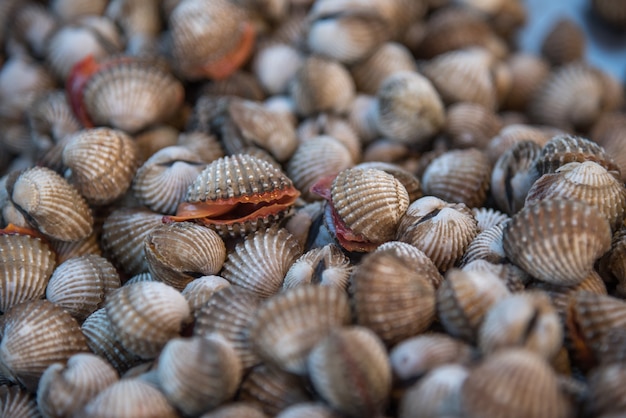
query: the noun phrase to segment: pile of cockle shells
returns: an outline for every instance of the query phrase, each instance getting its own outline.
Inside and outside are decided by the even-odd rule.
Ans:
[[[546,37],[539,57],[515,51],[515,36],[527,17],[520,0],[36,0],[1,0],[0,11],[0,416],[7,417],[514,417],[616,417],[626,415],[626,120],[623,85],[609,74],[584,62],[585,38],[575,22],[560,20]],[[593,0],[589,9],[612,25],[626,27],[623,1]]]

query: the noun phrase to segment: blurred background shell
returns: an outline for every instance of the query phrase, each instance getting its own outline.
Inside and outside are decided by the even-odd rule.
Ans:
[[[40,410],[37,404],[35,396],[19,386],[15,385],[11,386],[4,384],[0,386],[0,414],[8,417],[12,416],[28,418],[37,418],[41,416]]]
[[[551,29],[544,39],[541,48],[541,55],[547,59],[553,66],[563,65],[568,63],[583,60],[586,48],[585,34],[583,30],[577,23],[570,19],[566,18],[562,18],[554,23]]]
[[[413,72],[417,71],[417,67],[411,53],[403,44],[395,42],[386,42],[379,47],[367,58],[356,63],[349,68],[354,80],[358,91],[366,94],[375,95],[379,89],[384,80],[394,73],[401,71],[406,71]]]

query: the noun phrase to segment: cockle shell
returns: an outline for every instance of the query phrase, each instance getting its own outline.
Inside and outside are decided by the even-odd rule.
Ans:
[[[392,74],[382,81],[376,95],[378,99],[378,130],[385,136],[391,139],[408,144],[419,146],[425,145],[430,139],[435,134],[443,127],[445,119],[444,107],[441,98],[431,83],[427,78],[415,71],[400,71]]]
[[[76,416],[80,418],[147,418],[157,416],[163,418],[175,418],[179,416],[174,407],[169,404],[165,396],[156,387],[137,378],[125,378],[109,386],[102,391],[85,406]]]
[[[508,125],[501,129],[498,135],[494,136],[487,146],[485,151],[488,155],[491,164],[495,164],[501,156],[518,142],[525,141],[531,141],[536,143],[541,148],[554,136],[564,132],[554,128],[542,128],[520,123],[516,123]]]
[[[591,271],[596,260],[611,248],[611,232],[609,222],[595,207],[579,201],[558,200],[546,200],[524,208],[514,216],[504,229],[503,244],[506,257],[536,278],[549,283],[564,285],[574,285],[582,281]]]
[[[140,1],[114,0],[109,3],[105,12],[116,24],[120,26],[127,40],[126,51],[132,55],[143,56],[156,52],[157,44],[157,39],[162,28],[162,24],[160,4],[156,4],[149,1]]]
[[[23,302],[12,307],[4,314],[1,332],[2,338],[0,345],[0,364],[3,377],[13,382],[23,385],[31,392],[35,392],[41,376],[48,366],[56,362],[64,362],[74,354],[88,351],[86,341],[77,322],[71,315],[61,308],[46,300]]]
[[[242,70],[237,70],[226,78],[217,80],[213,80],[209,83],[203,84],[199,94],[211,96],[233,96],[244,99],[253,101],[260,102],[267,98],[259,81],[255,75],[249,72]]]
[[[245,238],[244,242],[237,244],[234,251],[229,253],[222,270],[222,276],[231,283],[245,288],[252,291],[260,297],[267,298],[278,292],[282,286],[284,278],[293,262],[302,254],[302,250],[293,235],[283,228],[273,227],[269,229],[257,231]]]
[[[251,326],[250,337],[258,355],[267,362],[291,373],[302,375],[306,373],[306,359],[311,349],[334,328],[351,323],[348,298],[344,291],[333,287],[321,286],[303,286],[288,290],[269,299],[260,308]]]
[[[261,362],[253,349],[250,337],[250,327],[263,300],[252,292],[241,287],[232,285],[216,291],[210,299],[201,307],[197,311],[195,316],[196,320],[193,332],[195,336],[205,337],[210,335],[219,334],[231,344],[240,359],[243,369],[247,370]]]
[[[451,150],[435,158],[428,166],[422,177],[422,186],[425,194],[434,196],[451,203],[463,203],[471,208],[482,206],[485,201],[491,173],[491,168],[486,153],[474,148],[463,150]]]
[[[174,214],[179,202],[183,200],[189,185],[193,182],[206,166],[207,162],[192,150],[181,146],[168,146],[154,153],[137,171],[133,181],[132,190],[138,201],[157,213]]]
[[[391,389],[391,382],[392,378],[391,369],[384,345],[374,332],[364,327],[347,327],[333,330],[312,349],[307,361],[308,373],[314,388],[333,408],[351,417],[360,417],[370,414],[375,415],[383,410],[387,404]]]
[[[478,233],[468,246],[461,259],[459,265],[463,266],[475,260],[484,260],[496,264],[501,264],[507,262],[505,253],[503,248],[502,241],[503,233],[506,223],[502,223]]]
[[[413,265],[397,254],[393,249],[383,250],[378,249],[366,255],[355,270],[351,278],[351,296],[356,323],[362,326],[367,327],[378,335],[385,344],[391,346],[401,341],[425,331],[435,319],[435,289],[424,269],[415,269]]]
[[[168,341],[158,358],[157,373],[160,387],[170,403],[185,414],[196,416],[206,412],[234,396],[242,376],[242,367],[239,358],[228,342],[219,337],[193,337],[188,339],[176,338]]]
[[[541,48],[541,55],[547,59],[552,65],[556,66],[563,65],[568,63],[582,60],[584,57],[586,44],[584,31],[577,23],[570,19],[562,18],[553,24],[551,29],[544,39]]]
[[[311,284],[325,286],[335,286],[346,291],[352,269],[349,259],[336,244],[328,244],[320,248],[314,248],[299,257],[290,267],[285,276],[283,284],[283,289],[288,289],[304,285]]]
[[[501,119],[495,112],[476,103],[466,102],[459,102],[450,106],[447,110],[444,132],[447,136],[453,148],[475,148],[483,150],[491,140],[501,129],[503,124]]]
[[[319,115],[305,119],[297,126],[297,135],[301,143],[303,143],[315,137],[327,135],[332,137],[346,147],[355,163],[361,161],[362,155],[362,143],[363,141],[349,122],[345,117],[336,115],[329,113],[321,113]]]
[[[181,293],[187,301],[190,307],[192,314],[196,317],[200,310],[212,297],[216,292],[226,287],[230,286],[230,283],[222,277],[215,275],[210,275],[197,278],[192,281],[183,289]],[[194,328],[194,331],[197,327],[197,323]]]
[[[90,209],[85,200],[74,187],[52,170],[42,167],[33,167],[9,179],[7,183],[7,190],[14,205],[28,216],[28,220],[42,233],[53,238],[66,241],[75,241],[86,237],[91,234],[94,220]]]
[[[410,170],[406,169],[399,165],[391,163],[387,163],[382,161],[366,161],[368,162],[363,162],[353,167],[356,169],[378,169],[394,176],[405,188],[408,194],[410,203],[423,196],[423,192],[421,187],[421,183],[418,177],[411,172]]]
[[[181,291],[193,280],[198,277],[216,274],[220,271],[226,258],[226,248],[224,242],[215,231],[190,222],[158,225],[148,233],[144,241],[144,252],[150,273],[159,281],[163,282]]]
[[[63,308],[78,320],[82,321],[95,311],[103,306],[105,298],[114,290],[120,287],[120,278],[114,266],[105,258],[98,255],[86,255],[72,258],[62,263],[56,268],[49,281],[46,290],[46,299]]]
[[[492,274],[500,278],[510,292],[515,293],[524,291],[531,278],[526,272],[517,266],[509,262],[504,262],[497,264],[481,259],[476,259],[461,266],[461,270],[471,272]]]
[[[101,357],[91,353],[79,353],[73,355],[67,360],[67,364],[55,363],[49,366],[43,374],[40,380],[37,393],[37,403],[45,417],[71,416],[82,408],[93,398],[106,388],[119,380],[117,371]]]
[[[45,289],[56,266],[55,255],[47,244],[40,239],[25,235],[0,235],[0,311],[5,312],[11,307],[23,301],[41,299],[45,294]]]
[[[0,72],[0,117],[19,120],[31,103],[41,94],[54,88],[54,81],[51,75],[46,68],[36,62],[25,54],[18,54],[5,61]]]
[[[377,119],[379,114],[377,97],[358,93],[353,102],[348,115],[348,120],[353,129],[365,144],[370,143],[380,136]]]
[[[137,167],[138,149],[132,138],[121,131],[107,128],[96,128],[80,131],[69,138],[63,151],[63,163],[66,168],[66,176],[69,182],[74,185],[81,194],[91,205],[104,205],[112,202],[123,195],[130,186]]]
[[[609,112],[602,115],[598,120],[589,133],[589,138],[602,146],[605,150],[613,159],[620,170],[622,181],[626,180],[626,151],[621,145],[626,134],[626,116],[620,112]]]
[[[566,399],[559,389],[556,375],[547,362],[537,355],[527,350],[511,349],[496,353],[489,356],[477,367],[471,371],[462,388],[462,405],[465,416],[486,418],[507,416],[513,418],[532,417],[543,418],[564,418],[570,415],[571,411]],[[507,398],[507,403],[501,400]]]
[[[298,49],[291,45],[284,43],[271,43],[258,49],[253,58],[253,66],[254,72],[264,90],[268,93],[274,95],[287,93],[289,83],[304,61],[304,56]]]
[[[351,66],[350,70],[355,82],[358,91],[367,94],[375,95],[384,80],[395,72],[404,71],[415,72],[417,67],[411,53],[404,45],[394,42],[387,42],[378,47],[369,57]]]
[[[23,5],[15,11],[12,17],[12,35],[20,43],[22,43],[32,51],[33,56],[39,58],[43,57],[45,47],[50,35],[57,25],[56,17],[44,5],[33,3]]]
[[[624,383],[626,380],[626,368],[623,363],[610,365],[593,369],[588,376],[588,394],[585,400],[584,409],[587,416],[618,417],[626,408],[626,398],[624,395]]]
[[[269,418],[268,415],[264,414],[261,409],[244,402],[238,402],[232,403],[214,409],[210,412],[204,414],[199,418],[236,418],[240,417],[253,418]]]
[[[504,108],[512,110],[523,111],[528,107],[529,103],[546,78],[550,75],[550,67],[546,60],[538,56],[522,52],[518,52],[510,55],[506,61],[506,65],[511,75],[511,84],[509,92],[503,103]]]
[[[179,131],[175,128],[169,125],[157,125],[133,136],[134,138],[139,150],[138,159],[138,164],[143,164],[150,157],[158,151],[166,147],[176,145],[179,137]]]
[[[320,403],[302,403],[293,405],[282,410],[275,418],[340,418],[339,413],[330,407]]]
[[[399,241],[388,241],[377,248],[377,251],[389,251],[401,259],[402,264],[408,265],[415,272],[417,272],[430,282],[435,290],[438,288],[444,279],[431,259],[422,251],[413,245]]]
[[[35,396],[19,386],[10,386],[3,384],[0,388],[0,415],[8,417],[35,418],[41,417],[40,409],[37,404]]]
[[[105,303],[106,312],[117,337],[124,347],[141,357],[148,359],[156,357],[165,344],[180,333],[184,322],[188,320],[190,315],[189,305],[183,296],[173,288],[161,282],[141,282],[119,288],[108,297]]]
[[[183,146],[185,148],[192,151],[196,156],[196,157],[207,163],[209,163],[222,157],[225,155],[223,147],[216,136],[198,131],[192,131],[188,132],[183,132],[178,135],[177,145]]]
[[[497,210],[492,208],[483,207],[479,208],[477,207],[472,208],[472,212],[474,216],[478,223],[478,227],[479,233],[498,225],[502,224],[510,219],[508,215]]]

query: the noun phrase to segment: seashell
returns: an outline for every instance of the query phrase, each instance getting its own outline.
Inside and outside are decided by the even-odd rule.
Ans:
[[[199,418],[236,418],[240,417],[253,418],[269,418],[260,409],[249,404],[238,402],[225,405],[214,409],[210,412],[204,414]]]
[[[486,50],[481,48],[471,48],[462,50],[451,51],[440,55],[427,62],[421,69],[423,74],[429,79],[436,89],[442,100],[447,105],[458,102],[470,102],[477,103],[488,109],[497,109],[498,101],[498,95],[494,69],[497,68],[494,56]]]
[[[320,183],[313,186],[318,189],[317,193],[329,200],[332,228],[340,245],[349,251],[368,251],[393,238],[396,232],[397,226],[409,205],[408,193],[400,181],[392,175],[377,169],[358,169],[352,168],[340,172],[333,180],[328,191],[324,190],[323,183],[329,179],[322,179]]]
[[[107,1],[103,0],[90,1],[80,0],[54,0],[50,2],[51,10],[62,20],[67,22],[73,20],[78,17],[90,15],[102,15],[106,7]]]
[[[240,154],[221,158],[211,163],[196,179],[189,187],[185,200],[179,205],[176,216],[166,217],[166,220],[183,221],[192,219],[215,230],[222,236],[232,236],[243,235],[268,225],[273,221],[282,218],[289,210],[299,195],[298,191],[294,188],[291,181],[281,170],[270,163],[252,155]]]
[[[87,116],[94,125],[106,125],[132,134],[147,127],[162,122],[175,113],[183,102],[184,93],[182,84],[164,69],[145,60],[122,58],[103,62],[102,64],[95,64],[95,72],[86,75],[87,80],[82,88],[77,94]],[[78,71],[80,75],[81,67],[73,71]],[[67,83],[73,82],[71,76]]]
[[[197,416],[214,408],[234,396],[242,376],[242,365],[233,348],[222,338],[209,338],[193,337],[188,339],[176,338],[171,340],[166,344],[158,358],[157,373],[160,386],[169,403],[187,415]]]
[[[621,182],[608,172],[604,167],[592,161],[585,161],[581,163],[577,162],[568,163],[558,168],[555,173],[548,173],[539,178],[532,186],[528,192],[525,204],[530,205],[546,199],[569,199],[582,201],[596,207],[608,220],[613,230],[617,229],[622,223],[626,206],[626,190]]]
[[[421,184],[418,178],[410,171],[396,164],[394,164],[376,161],[371,161],[369,162],[364,162],[359,164],[354,167],[356,169],[378,169],[394,176],[399,181],[400,181],[407,191],[411,202],[423,196],[421,188]]]
[[[482,364],[471,370],[461,389],[464,416],[485,418],[503,416],[512,417],[549,417],[553,418],[570,416],[572,412],[566,399],[559,389],[557,378],[548,363],[540,357],[527,350],[513,349],[495,353],[486,358]],[[501,402],[501,399],[508,399],[506,403]]]
[[[32,153],[35,144],[30,136],[28,127],[21,121],[2,120],[2,124],[3,132],[0,136],[0,141],[8,153],[15,154],[25,154]],[[29,157],[26,157],[29,161],[23,165],[32,166],[33,164]],[[37,97],[50,90],[45,91],[36,95]],[[10,170],[14,172],[18,170]]]
[[[464,264],[461,264],[461,270],[471,272],[492,274],[500,278],[510,292],[515,293],[524,291],[527,284],[530,282],[531,278],[525,271],[513,264],[507,261],[504,261],[498,264],[482,259],[475,259]]]
[[[133,276],[139,273],[148,271],[148,263],[144,255],[143,243],[151,230],[162,223],[162,215],[140,208],[121,208],[113,211],[105,220],[102,229],[102,246],[103,250],[115,265],[123,272],[129,276]]]
[[[105,14],[117,23],[121,28],[127,39],[127,44],[126,51],[132,55],[142,56],[155,52],[157,40],[159,33],[162,29],[162,25],[159,5],[149,1],[138,1],[116,0],[109,3],[106,9]]]
[[[184,199],[188,187],[207,165],[205,160],[192,150],[181,146],[168,146],[154,153],[137,171],[133,181],[132,188],[134,194],[141,204],[158,213],[175,214],[178,203]]]
[[[284,278],[283,289],[289,289],[307,284],[338,287],[340,289],[347,290],[348,285],[352,268],[349,259],[336,244],[328,244],[320,248],[314,248],[300,256],[296,261],[292,263]]]
[[[215,292],[211,298],[201,307],[197,311],[195,316],[196,320],[193,332],[195,336],[205,337],[218,334],[228,341],[238,355],[243,369],[247,370],[260,362],[259,358],[253,350],[250,338],[250,327],[263,300],[252,292],[238,286],[228,286]]]
[[[138,148],[138,164],[141,165],[145,163],[151,156],[161,149],[170,146],[176,145],[179,137],[179,131],[174,127],[167,125],[159,125],[149,128],[134,136],[135,142]]]
[[[588,136],[598,144],[602,146],[606,153],[611,156],[621,172],[621,179],[623,183],[626,178],[626,153],[621,146],[624,135],[626,124],[626,118],[622,113],[616,112],[610,112],[602,115],[593,127]]]
[[[585,400],[584,409],[587,416],[618,417],[626,408],[626,404],[624,394],[624,382],[626,378],[626,369],[623,364],[615,364],[606,366],[595,368],[590,372],[588,379],[588,393]]]
[[[61,308],[46,300],[24,302],[12,307],[4,314],[1,332],[2,338],[0,345],[0,363],[3,377],[14,383],[18,383],[31,392],[35,392],[41,376],[49,365],[58,362],[64,362],[74,354],[88,351],[87,344],[78,324],[72,316]]]
[[[418,71],[412,54],[404,45],[394,42],[387,42],[372,51],[371,55],[356,63],[350,67],[350,71],[354,79],[357,90],[366,94],[375,95],[386,78],[397,72],[403,71],[412,72]]]
[[[451,150],[435,158],[427,167],[422,177],[422,186],[425,194],[434,196],[452,203],[463,203],[469,207],[481,207],[485,201],[491,173],[491,167],[485,153],[474,148],[463,150]]]
[[[562,133],[562,131],[552,128],[542,128],[524,124],[514,124],[503,127],[498,135],[494,136],[488,145],[485,151],[488,155],[491,164],[495,164],[500,157],[502,155],[511,148],[518,142],[527,141],[531,141],[542,147],[555,135]]]
[[[345,113],[349,110],[355,95],[355,87],[353,79],[347,69],[338,62],[315,55],[306,58],[292,79],[289,86],[289,93],[295,105],[296,112],[302,116],[309,116],[320,112],[339,113]]]
[[[28,221],[46,236],[65,241],[75,241],[85,238],[92,233],[93,225],[93,216],[85,200],[74,187],[52,170],[42,167],[32,167],[10,178],[7,183],[7,191],[13,204],[28,217]]]
[[[362,140],[347,120],[343,117],[331,114],[322,113],[314,117],[308,118],[299,124],[297,130],[297,135],[301,143],[303,143],[318,136],[328,135],[334,138],[347,148],[354,162],[360,161],[362,152]]]
[[[138,149],[132,138],[121,131],[107,128],[95,128],[81,131],[73,135],[67,142],[63,151],[63,164],[67,167],[66,176],[70,184],[74,185],[81,194],[91,205],[102,205],[109,204],[123,195],[130,186],[137,167],[137,157]]]
[[[610,225],[603,215],[586,203],[570,200],[547,200],[524,208],[514,216],[505,227],[503,237],[503,247],[507,258],[537,279],[558,285],[574,285],[581,282],[591,271],[596,260],[610,249],[611,237]]]
[[[504,222],[478,233],[467,247],[460,261],[459,265],[464,266],[475,260],[484,260],[494,264],[502,264],[507,262],[502,242],[504,228],[507,222]]]
[[[106,312],[116,336],[125,348],[143,358],[148,359],[156,357],[167,342],[179,334],[183,324],[190,316],[189,306],[183,296],[173,288],[160,282],[142,282],[122,287],[110,294],[105,303]]]
[[[501,212],[492,208],[480,207],[482,208],[472,207],[472,212],[474,216],[478,223],[478,227],[479,233],[508,221],[510,218],[508,215]]]
[[[207,78],[216,79],[222,79],[226,78],[243,65],[252,51],[255,35],[255,29],[247,20],[243,10],[230,2],[223,0],[216,1],[196,0],[191,0],[179,3],[170,14],[168,20],[168,25],[171,31],[171,43],[170,52],[179,72],[189,79]]]
[[[103,390],[84,407],[76,416],[80,418],[92,417],[97,418],[145,418],[157,416],[164,418],[172,418],[179,417],[173,406],[169,404],[165,396],[160,391],[150,384],[135,378],[122,379]]]
[[[559,317],[548,296],[541,292],[527,292],[509,296],[497,302],[489,309],[479,330],[478,343],[483,354],[487,356],[496,351],[517,347],[526,349],[539,355],[548,361],[554,358],[563,345],[563,334]]]
[[[222,270],[222,276],[232,284],[246,288],[262,298],[267,298],[278,292],[282,286],[284,278],[293,262],[303,253],[295,237],[284,228],[273,227],[269,229],[257,231],[251,234],[242,242],[238,243],[233,251],[229,253]]]
[[[443,276],[441,275],[432,261],[426,254],[413,245],[404,242],[396,241],[389,241],[377,247],[377,251],[389,251],[402,259],[402,264],[409,265],[414,272],[418,272],[431,283],[434,289],[437,289],[444,280]]]
[[[18,386],[10,386],[3,384],[0,388],[0,415],[7,417],[37,418],[41,416],[36,400],[33,394],[32,394]]]
[[[302,52],[292,45],[285,43],[270,43],[269,45],[259,48],[255,54],[252,63],[255,74],[264,91],[271,95],[284,94],[288,93],[289,83],[303,63],[304,59]]]
[[[149,232],[144,241],[144,252],[150,273],[159,281],[163,282],[181,291],[192,281],[198,277],[216,274],[220,271],[226,258],[226,248],[224,242],[215,231],[190,222],[158,225]]]
[[[302,190],[302,197],[308,201],[319,199],[321,197],[313,193],[310,189],[320,178],[340,172],[353,166],[354,161],[346,147],[333,137],[325,135],[321,135],[311,139],[301,142],[289,161],[286,168],[287,174],[293,181],[295,186],[298,190]]]
[[[43,374],[40,380],[37,392],[37,403],[43,415],[48,417],[71,416],[82,408],[103,390],[119,380],[117,371],[103,359],[96,355],[89,353],[79,353],[73,355],[67,360],[67,364],[55,363],[49,366]]]
[[[265,99],[266,95],[258,79],[252,73],[241,70],[237,70],[226,78],[217,80],[213,80],[202,85],[199,93],[202,95],[217,96],[235,96],[240,98],[259,102]]]
[[[391,139],[411,145],[422,146],[427,144],[432,136],[438,132],[444,126],[445,120],[444,107],[439,95],[429,80],[417,72],[405,71],[400,71],[394,73],[382,81],[377,93],[378,103],[378,115],[377,122],[380,133]]]
[[[82,321],[98,309],[103,307],[105,298],[114,290],[121,286],[120,278],[114,266],[106,258],[91,254],[72,258],[60,264],[54,271],[48,283],[46,290],[46,299],[63,308],[79,321]]]
[[[210,300],[215,293],[224,288],[230,286],[230,283],[222,277],[214,275],[205,276],[195,279],[185,286],[181,293],[187,301],[190,307],[192,313],[197,319],[197,315],[202,307]]]
[[[134,283],[140,282],[151,281],[159,281],[149,272],[143,272],[135,275],[130,278],[123,283],[123,285],[130,285]]]
[[[486,314],[495,303],[509,295],[508,289],[500,278],[487,271],[480,272],[451,269],[446,274],[445,279],[437,291],[436,296],[438,317],[448,334],[460,338],[473,344],[477,340],[480,327],[484,320]]]
[[[25,301],[43,298],[47,284],[56,266],[55,255],[47,244],[40,239],[25,235],[8,235],[0,234],[0,311],[5,312],[13,306]]]
[[[392,374],[385,347],[375,333],[365,327],[351,327],[347,328],[331,330],[329,334],[314,346],[307,360],[310,379],[317,393],[333,408],[351,417],[361,417],[369,414],[374,415],[383,411],[388,401],[391,389]]]
[[[378,138],[380,134],[378,128],[378,120],[379,115],[378,106],[379,105],[377,97],[363,94],[357,94],[349,111],[348,120],[350,124],[361,140],[365,143],[369,143]]]
[[[284,227],[288,231],[294,236],[302,248],[312,248],[312,243],[321,230],[325,228],[322,221],[322,217],[324,209],[324,204],[318,201],[306,204],[296,209],[295,213],[287,220]],[[333,241],[332,237],[328,236],[330,244]]]
[[[438,273],[432,264],[429,272],[428,263],[420,269],[415,267],[416,263],[408,262],[393,249],[383,250],[378,249],[363,258],[351,277],[351,295],[354,315],[357,323],[374,331],[385,344],[390,346],[424,331],[430,327],[435,318],[435,289],[429,277]]]
[[[269,416],[277,416],[279,412],[292,405],[308,402],[312,400],[311,396],[305,386],[303,379],[290,373],[269,366],[264,363],[252,369],[243,380],[238,395],[238,400],[254,406],[258,409],[262,409],[265,414]]]
[[[252,323],[250,331],[250,338],[255,349],[260,358],[267,362],[291,373],[302,375],[306,372],[306,358],[313,347],[333,329],[350,323],[350,315],[348,298],[343,291],[333,287],[321,286],[303,286],[288,290],[271,298],[260,307]]]
[[[461,389],[470,372],[467,369],[459,365],[443,365],[431,371],[421,380],[406,391],[403,395],[400,403],[398,416],[402,418],[415,417],[422,417],[443,416],[456,413],[460,415],[461,411],[460,399]]]
[[[438,198],[431,196],[425,196],[413,202],[409,207],[399,224],[396,236],[397,240],[413,245],[422,251],[430,258],[440,271],[444,272],[453,266],[461,258],[467,247],[477,234],[477,222],[468,208],[463,203],[456,204],[448,203]]]
[[[51,32],[55,29],[57,22],[55,17],[44,5],[28,3],[16,9],[12,15],[11,30],[11,36],[16,38],[19,43],[23,43],[33,55],[38,58],[43,57],[44,49]]]
[[[139,357],[127,350],[117,339],[116,334],[107,315],[105,307],[96,311],[86,318],[82,325],[81,329],[86,339],[89,349],[95,354],[105,359],[116,369],[118,373],[123,373],[141,361]]]
[[[411,152],[409,145],[385,138],[380,138],[369,143],[364,151],[363,160],[365,162],[380,162],[398,164],[408,158]]]
[[[611,249],[603,258],[601,261],[600,271],[608,270],[608,276],[618,282],[617,283],[616,290],[618,295],[622,296],[626,294],[626,258],[624,255],[626,248],[626,229],[622,227],[622,228],[615,232],[612,239]]]
[[[339,413],[329,407],[319,403],[314,403],[301,403],[290,406],[282,410],[275,418],[340,418]]]
[[[491,139],[498,134],[501,129],[503,124],[501,119],[495,112],[476,103],[466,102],[459,102],[450,106],[447,110],[445,125],[443,130],[450,140],[451,148],[477,148],[482,150],[486,148]]]
[[[394,376],[403,383],[411,383],[429,373],[435,371],[442,366],[450,364],[468,365],[473,361],[475,354],[472,347],[458,339],[453,338],[445,334],[433,333],[420,335],[404,340],[395,346],[389,354],[389,358]]]
[[[515,143],[499,157],[491,173],[491,194],[499,208],[507,214],[512,215],[516,213],[524,206],[527,194],[536,179],[536,172],[534,166],[536,160],[541,154],[541,148],[537,143],[530,140],[523,140]]]
[[[535,96],[544,81],[550,74],[550,67],[547,61],[542,57],[522,52],[518,52],[510,55],[506,61],[506,65],[511,75],[511,87],[501,107],[511,110],[523,111],[527,109],[533,96]]]
[[[216,136],[197,131],[192,132],[180,133],[177,144],[182,146],[192,151],[196,156],[196,158],[200,157],[201,160],[208,163],[224,156],[224,151]]]
[[[618,29],[626,27],[626,15],[619,2],[606,0],[593,0],[591,3],[591,9],[595,15],[601,19],[601,21],[613,26]]]
[[[55,85],[54,81],[48,70],[28,57],[26,54],[14,56],[5,61],[0,72],[0,117],[16,120],[20,120],[26,110],[37,97],[44,92],[54,89]]]
[[[586,44],[584,31],[577,23],[570,19],[562,18],[553,24],[551,29],[545,37],[541,46],[541,55],[547,59],[553,66],[563,65],[572,62],[583,60],[584,58]]]

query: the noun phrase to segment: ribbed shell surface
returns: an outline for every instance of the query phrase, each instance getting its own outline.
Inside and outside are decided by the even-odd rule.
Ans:
[[[387,42],[379,47],[367,58],[356,64],[351,66],[350,70],[355,82],[357,89],[364,94],[375,95],[383,81],[392,74],[399,71],[417,71],[417,67],[414,59],[407,47],[399,43],[393,42]]]
[[[69,184],[65,179],[52,170],[42,167],[32,167],[21,173],[13,183],[7,185],[11,201],[22,211],[28,214],[29,218],[42,233],[50,237],[65,241],[75,241],[86,237],[92,233],[94,220],[90,209],[85,200],[74,187]]]
[[[180,333],[183,323],[190,317],[190,311],[186,300],[177,290],[161,282],[142,282],[122,287],[110,295],[105,302],[106,311],[117,337],[124,347],[141,357],[147,359],[156,357],[165,344]]]
[[[140,60],[106,66],[91,77],[83,89],[83,101],[85,108],[93,123],[97,125],[104,125],[119,129],[131,134],[149,126],[162,122],[168,117],[175,113],[183,102],[184,92],[182,84],[165,70],[157,66],[151,66]]]
[[[68,241],[51,240],[49,244],[52,249],[55,253],[57,257],[57,261],[59,264],[73,257],[77,257],[89,254],[100,255],[102,254],[99,241],[99,234],[93,233],[85,238],[77,241],[67,242]]]
[[[296,238],[284,228],[273,227],[268,229],[257,231],[250,235],[241,243],[237,244],[234,250],[229,253],[223,267],[221,275],[232,284],[240,286],[252,291],[261,298],[267,298],[275,294],[281,289],[285,275],[295,260],[303,253]]]
[[[181,293],[187,301],[195,318],[202,307],[212,298],[215,293],[224,288],[230,286],[230,283],[225,279],[216,275],[209,276],[204,276],[193,280],[183,289]]]
[[[348,169],[341,172],[335,179],[331,187],[331,202],[334,209],[342,220],[354,233],[362,235],[369,241],[376,243],[382,243],[392,239],[395,236],[397,225],[409,206],[409,196],[404,186],[392,175],[378,169]]]
[[[123,195],[130,186],[133,177],[137,168],[138,148],[133,139],[122,131],[106,128],[95,128],[81,131],[73,135],[68,141],[63,151],[63,163],[68,169],[68,181],[75,186],[90,204],[97,205],[102,205],[110,203]]]
[[[524,208],[514,216],[504,229],[503,242],[505,253],[510,260],[536,278],[553,284],[572,285],[579,283],[590,273],[596,260],[611,248],[611,229],[606,217],[594,207],[579,201],[554,199],[556,200],[546,200]]]
[[[14,306],[4,314],[2,326],[2,341],[0,345],[0,361],[3,371],[8,373],[7,378],[13,382],[23,384],[30,392],[35,392],[40,378],[48,366],[56,362],[64,362],[74,354],[88,351],[88,346],[77,322],[71,315],[61,308],[46,300],[25,302]]]
[[[6,417],[37,418],[42,417],[34,395],[19,386],[14,386],[2,385],[0,388],[0,416]]]
[[[56,258],[49,246],[39,239],[24,235],[0,235],[0,311],[5,312],[12,306],[27,300],[41,299],[45,293],[45,288],[56,266]]]
[[[46,290],[46,299],[63,308],[79,321],[83,321],[88,316],[103,306],[105,297],[121,285],[120,278],[114,266],[105,258],[98,255],[87,255],[69,259],[57,267],[51,277]]]
[[[327,286],[334,286],[346,290],[348,286],[350,275],[353,269],[349,259],[343,252],[340,247],[334,244],[328,244],[323,247],[314,248],[305,253],[296,260],[291,266],[286,274],[283,284],[283,289],[287,289],[309,284]]]

